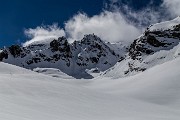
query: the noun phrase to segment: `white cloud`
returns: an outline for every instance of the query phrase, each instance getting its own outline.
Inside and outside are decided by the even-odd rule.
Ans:
[[[180,16],[180,0],[163,0],[163,6],[167,8],[172,16]]]
[[[166,10],[165,9],[163,5],[157,6],[159,7],[155,6],[152,6],[153,2],[154,1],[149,2],[149,4],[145,7],[141,9],[137,10],[132,9],[132,8],[125,4],[121,3],[121,1],[122,0],[120,0],[116,2],[120,2],[119,4],[114,4],[112,1],[110,5],[110,10],[121,13],[122,14],[123,14],[125,20],[126,18],[126,21],[132,22],[135,27],[137,27],[137,28],[142,30],[146,28],[150,25],[158,22],[165,21],[170,19],[170,15],[169,17],[166,12],[168,11]]]
[[[118,0],[110,0],[110,2],[114,3],[118,2]]]
[[[125,41],[131,41],[133,40],[141,34],[141,31],[134,26],[133,24],[129,23],[123,18],[122,14],[118,12],[113,12],[105,11],[100,14],[101,15],[96,15],[92,17],[88,17],[86,14],[80,13],[76,15],[71,19],[65,23],[65,30],[71,39],[76,40],[82,39],[85,34],[91,34],[93,33],[97,35],[102,39],[106,41],[112,42]]]
[[[84,13],[79,13],[67,21],[66,20],[64,29],[59,28],[57,24],[56,24],[49,26],[43,26],[32,29],[32,28],[25,30],[25,34],[32,39],[28,41],[23,45],[27,45],[36,42],[41,41],[45,42],[54,39],[56,39],[61,36],[65,36],[70,40],[74,41],[75,40],[81,40],[85,34],[91,34],[93,33],[97,35],[103,40],[110,42],[128,41],[132,41],[142,34],[143,30],[151,24],[172,19],[178,15],[180,15],[180,0],[163,0],[163,3],[158,8],[153,8],[152,6],[148,6],[140,11],[134,11],[126,5],[118,6],[116,6],[120,4],[114,4],[110,5],[111,8],[102,12],[98,15],[95,15],[91,17],[88,16]],[[118,2],[121,0],[111,0],[112,2],[113,3]]]
[[[65,33],[63,29],[59,28],[57,24],[52,24],[54,25],[42,26],[37,27],[34,29],[30,28],[25,30],[24,32],[26,36],[30,38],[30,40],[29,40],[22,45],[27,46],[33,43],[37,43],[41,42],[40,43],[49,41],[55,39],[56,39],[61,36],[65,36]]]

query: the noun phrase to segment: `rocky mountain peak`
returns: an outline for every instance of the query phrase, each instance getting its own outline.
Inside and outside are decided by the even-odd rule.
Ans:
[[[82,38],[81,43],[89,45],[88,44],[100,43],[104,43],[103,42],[99,37],[94,34],[87,34],[89,35],[84,35],[83,40]]]
[[[119,61],[119,59],[123,57],[118,54],[97,36],[93,34],[88,34],[90,35],[85,35],[83,39],[80,41],[74,41],[73,43],[69,43],[66,37],[60,37],[49,42],[49,45],[48,43],[44,44],[40,44],[40,42],[37,43],[39,44],[32,44],[30,45],[25,47],[17,45],[13,45],[2,51],[1,50],[0,56],[0,60],[9,63],[17,65],[23,67],[31,69],[33,69],[37,67],[48,68],[56,68],[67,74],[76,78],[90,78],[94,77],[92,76],[88,73],[87,74],[87,70],[96,69],[96,73],[98,71],[104,71],[111,67]]]
[[[129,55],[130,55],[132,59],[135,59],[142,55],[142,54],[146,54],[146,55],[155,53],[156,52],[162,50],[169,50],[171,49],[179,43],[180,37],[180,24],[176,24],[178,25],[171,26],[171,30],[170,28],[164,29],[152,29],[148,28],[141,37],[140,37],[133,42],[130,47],[129,51]]]
[[[180,18],[173,19],[174,20],[156,24],[149,26],[146,31],[132,43],[126,47],[126,45],[106,43],[97,36],[93,34],[89,34],[84,36],[82,40],[78,41],[74,41],[73,43],[69,43],[67,38],[63,36],[53,40],[49,41],[42,42],[38,42],[25,46],[13,45],[4,49],[0,51],[0,61],[12,64],[30,69],[34,69],[38,67],[45,68],[55,68],[60,70],[60,71],[76,78],[93,78],[93,75],[102,73],[107,74],[113,69],[117,69],[116,72],[120,72],[117,74],[121,76],[126,76],[141,72],[157,64],[167,60],[172,59],[174,55],[178,56],[180,53],[178,53],[178,45],[180,41]],[[172,55],[167,55],[170,51]]]
[[[150,26],[147,29],[141,36],[134,40],[134,41],[130,46],[127,55],[124,60],[119,63],[118,63],[108,71],[104,72],[107,76],[112,74],[119,77],[123,77],[133,75],[146,70],[156,65],[161,64],[167,61],[175,59],[176,57],[180,57],[180,17],[170,21],[158,23]],[[112,72],[116,71],[116,75]]]

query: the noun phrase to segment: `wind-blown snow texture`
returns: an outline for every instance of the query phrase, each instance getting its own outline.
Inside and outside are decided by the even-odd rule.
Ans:
[[[3,49],[0,54],[0,60],[9,63],[0,62],[0,119],[5,120],[122,120],[180,120],[180,61],[180,23],[176,21],[180,18],[177,18],[169,22],[160,23],[149,27],[142,36],[141,36],[132,43],[127,51],[127,45],[105,43],[96,36],[94,35],[86,35],[83,40],[69,44],[65,38],[61,36],[58,40],[54,40],[49,44],[35,44],[27,47],[13,46]],[[76,79],[79,72],[79,78],[88,78],[92,77],[93,79],[89,80],[81,79]],[[15,64],[26,68],[21,68],[7,63]],[[78,72],[72,75],[71,71]],[[25,69],[30,67],[33,71]],[[39,68],[38,66],[43,66],[43,68]],[[48,75],[40,74],[44,73]]]

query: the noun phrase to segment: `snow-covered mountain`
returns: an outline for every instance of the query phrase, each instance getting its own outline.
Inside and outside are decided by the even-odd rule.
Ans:
[[[133,75],[146,70],[154,66],[167,62],[180,56],[180,17],[177,17],[176,19],[169,21],[161,23],[158,23],[147,28],[143,35],[142,35],[138,38],[130,45],[129,51],[126,55],[125,59],[106,71],[103,75],[107,76],[118,77],[123,77]]]
[[[51,42],[39,43],[33,43],[23,47],[16,45],[0,50],[0,78],[0,120],[180,120],[180,114],[180,47],[180,19],[179,17],[171,21],[151,25],[146,31],[129,46],[123,43],[113,44],[103,42],[100,38],[95,35],[85,35],[82,40],[69,43],[65,37],[61,37],[57,40],[52,40]],[[90,80],[85,80],[84,78],[93,78]],[[83,79],[74,79],[76,78],[81,78]],[[33,71],[27,69],[33,69]],[[93,77],[97,75],[99,77]],[[45,75],[40,73],[45,73]]]
[[[173,59],[180,56],[180,17],[178,17],[173,20],[152,25],[146,29],[146,30],[141,36],[134,40],[134,42],[129,44],[129,45],[121,42],[116,44],[106,43],[97,36],[93,34],[85,35],[83,39],[79,41],[74,41],[73,43],[69,43],[65,37],[60,37],[56,40],[41,42],[34,42],[25,46],[12,45],[11,47],[5,48],[0,52],[0,61],[16,65],[22,67],[26,68],[31,69],[37,72],[48,74],[55,77],[66,76],[66,78],[71,78],[70,76],[77,78],[92,78],[100,75],[104,76],[115,77],[115,78],[124,77],[137,74],[137,73],[142,72],[152,67],[163,63]]]
[[[76,78],[92,78],[94,77],[90,74],[96,73],[100,73],[100,71],[104,71],[113,66],[117,63],[117,62],[122,60],[126,49],[122,47],[123,51],[118,48],[117,45],[115,45],[108,43],[103,42],[100,38],[93,34],[89,34],[91,35],[85,35],[83,39],[80,41],[74,41],[72,44],[68,43],[67,39],[64,37],[59,37],[58,40],[52,40],[51,42],[47,43],[33,43],[29,45],[24,47],[16,45],[13,45],[10,47],[3,49],[0,54],[0,61],[1,61],[19,66],[30,69],[36,69],[37,67],[46,68],[56,68],[67,74]]]

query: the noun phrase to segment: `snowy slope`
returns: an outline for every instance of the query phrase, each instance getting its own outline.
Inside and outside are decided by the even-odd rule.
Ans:
[[[116,78],[129,76],[137,74],[155,66],[169,61],[174,59],[178,57],[180,57],[180,17],[170,21],[159,23],[156,24],[151,26],[138,38],[130,45],[129,51],[126,55],[125,59],[120,62],[117,62],[115,66],[112,67],[103,73],[102,75]]]
[[[54,68],[36,68],[32,70],[35,72],[36,72],[40,73],[54,77],[66,79],[74,79],[74,78],[64,73],[58,69]]]
[[[175,60],[157,66],[137,75],[131,77],[115,79],[108,77],[101,77],[91,80],[66,80],[43,75],[14,66],[3,63],[0,63],[0,108],[0,119],[3,120],[117,120],[121,119],[126,120],[179,120],[180,116],[180,80],[179,82],[180,74],[180,58],[176,58]]]
[[[164,30],[171,29],[172,31],[173,27],[173,26],[178,25],[180,22],[180,16],[178,16],[178,17],[172,20],[168,21],[155,24],[150,26],[149,30],[151,31],[158,30]]]
[[[180,57],[180,43],[172,49],[168,50],[161,50],[151,55],[141,57],[141,60],[132,60],[132,59],[128,57],[124,60],[119,63],[118,63],[114,66],[108,70],[106,72],[102,73],[102,76],[117,78],[129,76],[137,74],[144,71],[141,71],[141,69],[148,70],[148,69],[161,64],[167,62],[176,58]],[[126,74],[125,74],[128,70],[129,72]]]

